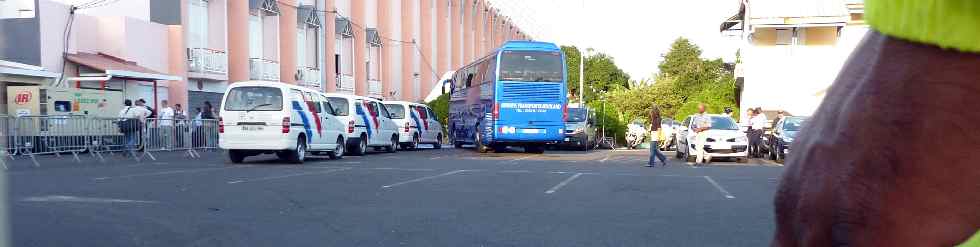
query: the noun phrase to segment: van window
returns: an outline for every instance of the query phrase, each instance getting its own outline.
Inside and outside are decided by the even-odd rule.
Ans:
[[[391,118],[391,116],[389,112],[386,107],[379,107],[379,108],[381,111],[380,115],[388,118]],[[380,105],[379,103],[375,103],[376,105]]]
[[[433,119],[438,119],[438,115],[436,114],[435,113],[431,108],[427,108],[428,114],[429,112],[429,117]]]
[[[428,114],[425,108],[420,106],[416,106],[415,108],[419,115],[419,117],[423,119],[427,119],[428,118]]]
[[[333,109],[336,116],[348,116],[349,114],[349,108],[350,108],[348,100],[346,98],[336,97],[328,97],[328,100],[331,106],[333,106]]]
[[[377,117],[377,109],[375,104],[373,103],[375,102],[367,101],[362,101],[362,105],[366,108],[367,114],[371,115],[372,116]]]
[[[307,100],[307,105],[312,108],[310,109],[317,113],[321,113],[323,112],[320,103],[319,105],[320,98],[316,95],[310,92],[306,92]]]
[[[283,99],[282,92],[279,88],[271,87],[238,87],[234,88],[229,91],[224,104],[224,109],[228,111],[281,111],[283,108]]]
[[[322,105],[323,113],[331,115],[336,115],[334,109],[330,103],[329,101],[322,101],[322,102],[317,103]]]
[[[403,105],[397,104],[385,104],[385,105],[389,112],[391,117],[389,118],[394,119],[404,119],[406,114],[405,113],[405,109]]]

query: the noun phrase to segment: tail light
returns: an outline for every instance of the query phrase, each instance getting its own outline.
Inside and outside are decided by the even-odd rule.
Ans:
[[[219,117],[218,126],[218,132],[220,133],[224,133],[224,128],[223,117]]]
[[[404,126],[404,132],[409,132],[410,130],[410,123],[408,122],[406,122]]]
[[[291,122],[289,117],[284,117],[282,120],[282,133],[288,133],[290,132]]]
[[[500,105],[499,103],[495,103],[492,112],[493,118],[494,120],[499,119],[500,109]]]
[[[563,116],[563,121],[567,121],[568,117],[568,111],[567,104],[562,106]]]
[[[347,131],[349,133],[353,133],[354,131],[355,125],[355,121],[351,120],[348,122],[348,126]]]

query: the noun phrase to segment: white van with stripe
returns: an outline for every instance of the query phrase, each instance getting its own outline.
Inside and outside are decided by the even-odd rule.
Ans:
[[[344,123],[335,115],[334,108],[325,95],[314,90],[278,82],[260,81],[247,81],[230,84],[226,91],[221,105],[219,127],[219,147],[226,150],[232,163],[241,163],[246,157],[267,153],[275,153],[279,158],[292,163],[302,163],[308,151],[317,154],[326,154],[335,159],[342,157],[345,151],[346,136]]]
[[[399,138],[398,128],[390,118],[390,114],[380,100],[367,97],[346,94],[328,93],[326,96],[329,102],[334,106],[337,117],[346,127],[345,132],[347,143],[347,153],[351,155],[363,155],[372,147],[376,150],[383,149],[388,152],[396,152]]]
[[[400,138],[399,142],[402,149],[411,150],[416,150],[419,144],[431,144],[437,149],[441,148],[441,141],[443,138],[443,128],[436,115],[427,105],[416,103],[401,101],[383,101],[391,115],[392,119],[398,127],[400,134]]]

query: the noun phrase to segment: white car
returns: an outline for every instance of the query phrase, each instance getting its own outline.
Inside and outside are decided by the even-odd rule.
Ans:
[[[711,127],[707,132],[707,138],[705,142],[705,148],[707,155],[713,158],[734,158],[740,163],[747,162],[747,154],[748,140],[746,134],[740,130],[734,119],[728,116],[717,114],[708,114],[711,121]],[[695,160],[696,156],[693,151],[700,147],[696,147],[696,135],[691,128],[693,115],[687,117],[677,131],[677,145],[676,158],[685,159],[690,162]]]
[[[334,113],[333,108],[322,93],[304,88],[278,82],[256,81],[232,83],[226,91],[221,105],[219,127],[219,147],[226,150],[232,163],[241,163],[246,157],[266,153],[276,153],[281,159],[294,163],[303,163],[307,152],[326,153],[332,158],[340,158],[344,153],[345,144],[344,125]]]
[[[384,104],[391,115],[391,118],[400,129],[399,140],[400,145],[403,149],[410,150],[416,150],[419,144],[432,144],[435,149],[440,149],[443,136],[442,126],[438,119],[437,115],[427,105],[416,103],[401,101],[384,101]]]
[[[347,94],[327,93],[326,97],[333,107],[337,117],[346,127],[344,132],[347,142],[347,153],[353,155],[364,155],[370,146],[377,150],[384,149],[388,152],[396,152],[399,138],[398,127],[392,119],[386,107],[383,107],[382,101],[372,98]]]

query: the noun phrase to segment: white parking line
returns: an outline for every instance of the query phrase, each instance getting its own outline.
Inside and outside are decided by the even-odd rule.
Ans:
[[[610,158],[609,153],[610,152],[607,152],[604,158],[598,161],[601,163],[604,163]]]
[[[97,177],[92,179],[98,181],[103,180],[125,178],[144,177],[153,176],[166,175],[184,173],[194,173],[211,171],[216,170],[230,169],[235,168],[244,167],[246,166],[235,166],[231,167],[204,168],[194,169],[176,170],[150,173],[134,174],[118,176],[104,177]]]
[[[69,196],[59,195],[52,195],[48,196],[42,196],[28,197],[21,200],[21,201],[26,202],[66,202],[89,203],[136,203],[140,204],[157,203],[156,201],[135,200],[125,199],[106,198],[84,197]]]
[[[425,180],[446,176],[468,171],[469,170],[455,170],[457,171],[453,171],[436,175],[428,176],[414,179],[406,181],[396,183],[388,185],[382,186],[382,188],[390,188],[392,187],[406,184]]]
[[[352,168],[337,168],[339,169],[327,170],[328,171],[310,172],[296,173],[284,175],[276,176],[265,177],[252,179],[247,179],[235,180],[227,182],[227,184],[235,184],[249,182],[265,181],[270,180],[286,178],[299,176],[312,175],[326,174],[345,170],[349,170]]]
[[[713,185],[715,187],[728,199],[734,199],[735,197],[709,176],[703,176],[703,178]]]
[[[535,156],[531,155],[528,155],[523,157],[510,160],[506,161],[507,164],[517,164],[518,162],[519,161],[524,160]]]
[[[572,181],[582,175],[584,174],[582,173],[577,173],[561,182],[545,192],[547,194],[551,194],[555,192],[559,189],[570,183]]]
[[[500,170],[502,171],[498,171],[498,173],[532,173],[532,171],[526,170]]]
[[[418,168],[404,168],[384,167],[377,167],[375,168],[364,168],[366,169],[383,170],[387,170],[406,171],[433,171],[436,169]]]

